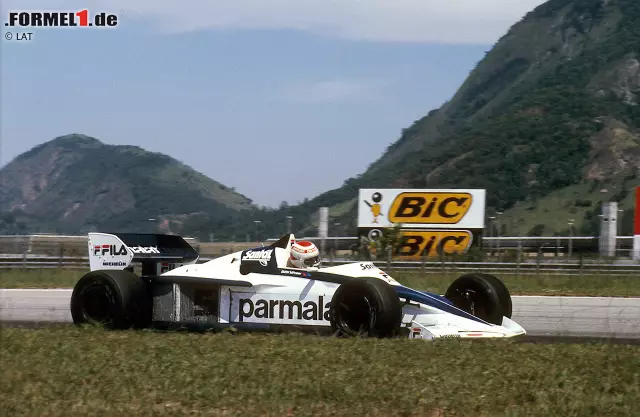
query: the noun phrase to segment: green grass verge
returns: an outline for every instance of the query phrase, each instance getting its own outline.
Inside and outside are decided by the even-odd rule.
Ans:
[[[444,416],[636,416],[640,402],[640,348],[636,346],[607,344],[531,344],[512,341],[473,341],[445,340],[432,343],[414,340],[341,339],[298,335],[250,335],[161,333],[149,331],[106,332],[101,329],[67,328],[31,329],[3,328],[3,342],[0,346],[3,389],[0,394],[3,415],[73,416],[78,415],[148,416],[161,414],[174,415],[245,415]]]
[[[56,269],[44,268],[42,269],[4,269],[0,270],[0,288],[40,288],[44,289],[51,288],[72,288],[75,284],[84,274],[88,272],[88,269]]]
[[[541,273],[540,275],[532,274],[527,275],[497,274],[505,283],[513,295],[549,295],[588,296],[612,296],[625,297],[640,296],[640,276],[593,276],[585,275],[557,276]],[[80,277],[87,272],[86,270],[56,269],[27,269],[23,270],[0,270],[0,288],[72,288]],[[390,274],[402,283],[414,288],[443,294],[454,279],[465,272],[437,274],[423,274],[416,272],[391,271]]]

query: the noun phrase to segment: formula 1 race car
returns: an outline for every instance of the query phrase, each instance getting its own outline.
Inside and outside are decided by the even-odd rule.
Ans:
[[[452,283],[444,296],[412,289],[402,285],[371,262],[358,262],[309,270],[286,267],[295,235],[287,234],[271,245],[228,254],[203,263],[198,263],[199,254],[181,237],[173,235],[149,234],[115,234],[89,233],[90,271],[76,283],[71,300],[71,314],[75,324],[99,324],[111,329],[138,328],[197,328],[275,331],[290,330],[332,334],[342,336],[399,337],[427,339],[446,338],[501,338],[525,335],[525,330],[511,319],[512,307],[510,294],[502,282],[494,276],[476,273],[461,276]],[[142,267],[140,276],[134,274],[134,264]]]

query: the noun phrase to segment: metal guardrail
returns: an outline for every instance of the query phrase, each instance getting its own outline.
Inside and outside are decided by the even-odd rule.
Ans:
[[[500,249],[500,250],[517,249],[529,251],[542,249],[545,253],[559,249],[566,252],[570,241],[573,251],[598,251],[598,244],[599,238],[595,236],[545,236],[539,237],[517,236],[481,236],[480,241],[483,248],[491,250]],[[10,247],[13,252],[23,252],[37,251],[46,247],[47,251],[58,250],[86,250],[87,235],[74,236],[54,235],[35,235],[0,235],[0,252],[7,252]],[[255,242],[206,242],[190,237],[184,237],[191,245],[205,249],[233,248],[241,246],[254,247],[260,244]],[[350,250],[353,245],[359,243],[359,238],[355,236],[330,236],[325,239],[326,248],[336,248],[340,250]],[[616,249],[624,251],[632,250],[633,243],[633,236],[616,236]],[[314,241],[322,240],[316,236],[307,236],[299,238]],[[265,239],[265,243],[277,240],[277,238]]]
[[[572,275],[576,274],[585,275],[613,276],[620,275],[636,275],[640,278],[640,264],[629,262],[608,263],[596,262],[577,262],[573,261],[559,262],[551,260],[542,261],[504,262],[420,261],[394,260],[371,261],[379,267],[390,271],[395,270],[408,270],[421,271],[425,273],[440,273],[448,271],[477,271],[497,273],[535,274]],[[62,257],[24,254],[8,255],[0,255],[0,269],[41,269],[50,268],[89,269],[89,258],[84,256],[70,257]],[[349,259],[326,259],[325,264],[330,266],[358,262],[363,262],[363,260]],[[197,263],[202,263],[215,259],[210,257],[201,257]]]

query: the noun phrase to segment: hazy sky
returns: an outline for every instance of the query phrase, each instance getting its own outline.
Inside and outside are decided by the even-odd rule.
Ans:
[[[103,11],[119,15],[117,28],[2,28],[14,32],[33,32],[32,41],[2,41],[2,123],[1,166],[34,146],[63,134],[84,133],[109,144],[130,144],[170,155],[227,186],[232,186],[259,204],[276,207],[283,199],[292,204],[341,185],[343,181],[364,171],[412,122],[449,99],[474,66],[508,28],[543,0],[238,0],[222,1],[116,0],[84,1],[44,0],[2,0],[3,23],[11,11],[75,11],[88,7],[90,15]]]

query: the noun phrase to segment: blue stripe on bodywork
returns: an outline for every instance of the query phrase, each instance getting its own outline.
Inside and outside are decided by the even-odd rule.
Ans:
[[[445,297],[441,295],[429,292],[421,291],[420,292],[424,294],[438,299],[448,304],[453,305],[454,305],[452,301]]]
[[[448,300],[444,301],[442,296],[434,294],[422,292],[403,286],[393,286],[399,297],[406,299],[406,300],[416,302],[430,306],[446,312],[452,314],[478,322],[489,325],[491,324],[456,307]]]

